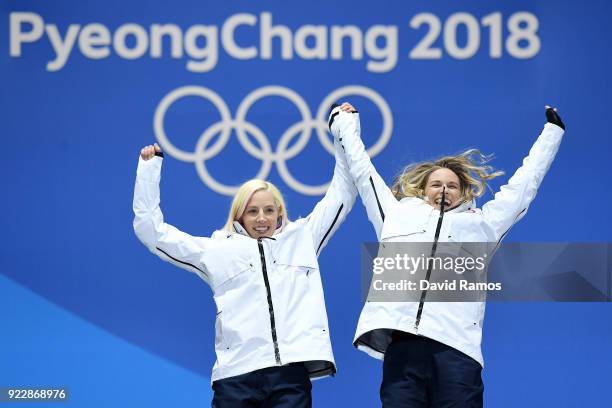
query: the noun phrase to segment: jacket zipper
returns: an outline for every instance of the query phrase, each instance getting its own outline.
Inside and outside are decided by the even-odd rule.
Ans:
[[[445,210],[444,209],[444,192],[443,194],[441,202],[440,214],[438,220],[431,252],[430,258],[434,257],[436,251]],[[427,290],[424,290],[421,295],[417,314],[414,327],[415,330],[418,334],[418,329],[420,322],[423,310],[424,302],[427,294]],[[428,267],[425,279],[429,283],[430,278],[432,270],[433,262],[428,262]]]
[[[278,344],[275,322],[274,311],[273,306],[270,286],[267,272],[266,263],[263,246],[262,240],[263,239],[259,238],[257,239],[260,256],[262,266],[262,270],[264,281],[266,287],[267,295],[268,308],[270,317],[271,333],[273,341],[274,351],[276,363],[278,365],[282,365],[280,355]]]

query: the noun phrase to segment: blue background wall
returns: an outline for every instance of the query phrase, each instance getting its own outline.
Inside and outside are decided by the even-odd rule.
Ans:
[[[210,399],[209,375],[214,359],[214,307],[210,290],[201,280],[153,257],[137,240],[132,230],[131,198],[139,149],[157,139],[152,120],[162,98],[179,87],[193,85],[211,89],[223,99],[233,117],[246,95],[268,84],[292,89],[304,99],[313,117],[329,93],[348,85],[361,85],[377,92],[392,110],[392,137],[373,161],[388,182],[403,164],[473,147],[496,153],[495,165],[511,175],[545,123],[543,104],[556,105],[569,130],[558,155],[529,213],[508,236],[509,241],[556,241],[599,242],[611,241],[609,156],[612,149],[608,105],[612,31],[606,23],[612,7],[607,1],[493,1],[369,2],[207,2],[189,0],[168,2],[3,1],[0,6],[0,50],[2,173],[0,277],[0,386],[69,386],[72,406],[207,406]],[[610,402],[609,369],[612,358],[612,324],[610,303],[500,303],[488,305],[483,340],[486,403],[492,407],[605,406]],[[377,407],[381,364],[350,346],[360,309],[359,246],[375,237],[360,202],[320,257],[338,375],[314,384],[314,406]],[[245,12],[257,19],[254,26],[240,26],[234,34],[238,46],[256,46],[257,57],[240,61],[218,44],[218,61],[206,72],[193,72],[185,67],[190,58],[183,47],[183,57],[171,58],[167,41],[161,58],[151,58],[149,46],[137,59],[122,58],[110,44],[107,57],[92,60],[80,51],[78,38],[65,64],[51,71],[46,66],[56,56],[47,32],[16,49],[17,31],[30,32],[32,25],[18,26],[11,36],[11,12],[33,14],[65,38],[69,25],[100,23],[113,35],[124,24],[135,23],[147,33],[153,24],[175,24],[183,34],[197,24],[221,27],[231,17]],[[372,51],[385,47],[384,37],[364,50],[362,59],[352,59],[346,43],[342,59],[305,59],[294,52],[292,59],[283,59],[277,38],[270,59],[262,59],[259,32],[263,12],[269,12],[275,25],[286,25],[294,36],[304,25],[354,25],[364,34],[375,24],[397,27],[397,50],[377,59]],[[194,165],[171,156],[164,160],[161,204],[168,222],[194,235],[208,235],[223,224],[231,198],[211,190],[200,178]],[[174,145],[192,153],[201,134],[220,118],[212,103],[189,96],[173,104],[166,115],[165,130]],[[284,131],[303,117],[288,99],[268,96],[257,101],[246,117],[265,134],[274,150]],[[261,162],[243,149],[233,132],[228,145],[205,165],[218,181],[232,185],[256,175]],[[293,177],[303,183],[317,185],[329,181],[334,162],[313,133],[307,145],[287,165]],[[472,15],[480,36],[480,45],[468,59],[454,58],[443,40],[448,18],[461,12]],[[540,50],[529,58],[516,58],[506,46],[510,16],[525,11],[537,18]],[[442,51],[438,59],[416,59],[409,56],[428,30],[427,24],[413,29],[409,22],[420,13],[430,13],[440,21],[442,30],[431,46]],[[370,147],[379,139],[383,125],[380,109],[368,97],[345,95],[361,111],[364,141]],[[285,193],[291,217],[306,216],[320,197],[296,192],[273,164],[269,177]],[[479,20],[493,13],[501,12],[501,42]],[[389,60],[385,73],[368,71],[368,60]],[[466,27],[458,26],[457,46],[466,45]],[[490,42],[501,44],[501,58],[490,57]],[[138,45],[131,35],[126,47]],[[519,51],[530,45],[521,41]],[[195,46],[204,47],[203,37]]]

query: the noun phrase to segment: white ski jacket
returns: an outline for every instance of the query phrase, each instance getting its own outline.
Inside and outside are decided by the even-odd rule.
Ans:
[[[357,187],[379,242],[484,242],[499,243],[515,223],[524,216],[556,154],[564,132],[560,127],[548,122],[521,166],[495,196],[480,209],[476,208],[474,202],[465,203],[445,213],[439,235],[434,236],[440,212],[420,198],[408,197],[398,201],[376,171],[369,158],[360,137],[359,113],[336,112],[332,112],[330,122],[333,135],[342,145],[351,175]],[[353,345],[377,359],[383,359],[394,330],[425,336],[450,346],[471,357],[482,365],[481,341],[485,302],[366,302],[360,316]]]
[[[332,181],[324,197],[307,217],[289,223],[271,238],[252,239],[236,221],[234,233],[223,230],[215,231],[210,238],[191,236],[166,223],[161,212],[159,187],[162,158],[156,157],[146,161],[141,158],[138,165],[133,204],[135,216],[133,226],[140,241],[152,252],[164,260],[196,274],[211,286],[217,308],[215,331],[215,348],[217,359],[212,371],[212,381],[247,373],[258,369],[303,361],[312,379],[334,374],[336,370],[331,345],[323,291],[317,257],[348,214],[356,198],[357,192],[336,142],[336,164]]]

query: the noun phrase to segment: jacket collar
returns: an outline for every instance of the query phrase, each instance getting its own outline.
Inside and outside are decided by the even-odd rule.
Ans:
[[[248,233],[244,227],[238,221],[234,221],[233,224],[234,231],[239,234],[243,235],[247,237],[252,238]],[[284,222],[279,228],[277,228],[273,234],[273,236],[279,234],[283,229],[285,225],[284,226]]]
[[[458,213],[467,211],[471,209],[474,209],[476,205],[474,199],[469,201],[465,201],[458,205],[452,208],[445,211],[445,213]],[[400,200],[400,202],[410,202],[414,204],[420,204],[429,206],[433,209],[426,201],[419,197],[405,197]]]
[[[234,231],[239,234],[249,237],[248,233],[247,232],[244,228],[238,221],[234,221],[233,224]]]
[[[455,213],[464,212],[474,208],[475,207],[475,203],[474,199],[469,201],[465,201],[458,205],[452,208],[445,211],[445,213]]]

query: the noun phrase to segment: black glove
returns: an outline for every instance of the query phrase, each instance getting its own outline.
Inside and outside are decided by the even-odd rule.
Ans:
[[[556,111],[556,110],[551,107],[547,107],[546,110],[546,114],[547,122],[554,124],[565,130],[565,126],[560,117]]]

